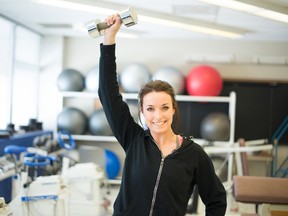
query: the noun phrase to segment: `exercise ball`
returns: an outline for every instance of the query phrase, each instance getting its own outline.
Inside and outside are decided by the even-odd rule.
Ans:
[[[138,105],[138,101],[127,101],[127,104],[129,108],[130,112],[131,115],[136,123],[138,123],[138,112],[139,114]]]
[[[120,166],[120,161],[116,154],[113,152],[107,149],[106,148],[105,153],[106,158],[105,156],[106,161],[105,166],[107,175],[109,179],[115,179],[118,175],[119,174],[121,165]]]
[[[154,80],[160,80],[168,82],[174,89],[176,95],[177,94],[181,94],[184,92],[185,88],[185,78],[181,71],[174,67],[170,66],[164,66],[156,71],[153,75],[152,78]]]
[[[65,130],[72,134],[84,134],[87,130],[87,117],[80,109],[72,107],[65,107],[58,116],[57,119],[57,126],[59,131],[64,130]]]
[[[215,112],[208,114],[202,121],[200,127],[200,131],[202,138],[203,138],[210,141],[226,141],[229,139],[230,127],[230,123],[229,118],[226,114],[219,112]]]
[[[222,78],[219,73],[215,68],[205,65],[201,65],[194,68],[192,68],[186,78],[186,85],[187,91],[189,95],[200,96],[218,96],[221,92],[223,85],[223,83]]]
[[[97,64],[96,66],[90,69],[87,73],[85,77],[85,86],[87,91],[90,92],[98,92],[99,82],[99,67]]]
[[[103,109],[101,108],[92,113],[89,117],[88,128],[89,126],[89,132],[94,135],[107,136],[112,136],[113,134],[111,129],[109,125],[105,114]]]
[[[137,63],[133,63],[124,67],[122,71],[120,72],[119,76],[120,80],[120,84],[124,91],[130,93],[137,93],[140,89],[142,85],[146,83],[150,80],[151,74],[149,70],[144,64]]]
[[[62,71],[57,78],[57,86],[60,91],[81,91],[84,89],[85,85],[85,79],[83,75],[78,71],[74,69],[66,69]]]

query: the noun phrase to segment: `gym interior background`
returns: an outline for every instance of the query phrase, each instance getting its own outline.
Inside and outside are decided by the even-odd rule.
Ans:
[[[240,41],[219,39],[215,40],[159,38],[140,38],[132,39],[118,38],[117,43],[117,66],[119,73],[127,65],[133,63],[140,63],[146,65],[152,74],[162,66],[172,66],[180,70],[186,77],[191,69],[200,64],[207,64],[217,69],[223,79],[223,88],[219,96],[228,96],[231,91],[236,92],[235,141],[241,137],[247,140],[268,139],[271,143],[271,138],[288,113],[288,40],[282,41]],[[24,126],[29,124],[29,119],[36,119],[41,125],[41,130],[57,132],[57,118],[64,106],[72,105],[83,110],[87,113],[91,113],[94,107],[99,106],[99,102],[93,98],[82,97],[70,99],[64,102],[57,86],[57,78],[64,69],[70,68],[79,71],[84,75],[92,68],[98,66],[99,56],[99,45],[102,39],[92,40],[88,35],[81,37],[62,36],[38,33],[6,16],[0,14],[0,27],[1,31],[0,50],[0,96],[1,100],[0,117],[0,128],[5,130],[8,123],[14,123],[16,131],[26,130]],[[189,136],[200,137],[200,126],[203,113],[202,104],[180,104],[180,111],[186,115],[181,119],[180,131]],[[107,148],[116,153],[123,164],[124,158],[122,150],[112,141],[80,140],[76,140],[78,146],[85,145],[98,146]],[[211,52],[214,56],[226,54],[233,56],[233,62],[224,63],[192,61],[192,56],[199,55]],[[285,63],[256,63],[251,61],[256,55],[263,56],[281,56],[286,58]],[[271,167],[251,160],[251,174],[260,175],[269,175]],[[288,153],[288,136],[284,136],[280,144],[282,156],[286,157]],[[220,104],[209,108],[227,112],[228,108]],[[259,167],[269,170],[259,171]],[[187,90],[182,93],[187,96]]]

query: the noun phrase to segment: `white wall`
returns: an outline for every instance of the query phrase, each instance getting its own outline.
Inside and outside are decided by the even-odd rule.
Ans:
[[[194,55],[210,54],[217,55],[234,55],[234,63],[230,64],[217,64],[209,63],[213,66],[218,69],[224,79],[256,80],[261,81],[273,81],[288,82],[288,43],[248,42],[237,42],[232,40],[222,41],[202,41],[184,40],[178,41],[170,39],[153,40],[149,39],[117,39],[117,57],[118,69],[120,72],[124,65],[134,62],[141,62],[148,66],[152,73],[162,66],[169,65],[174,66],[182,70],[184,75],[187,75],[191,69],[199,63],[193,63],[188,59]],[[95,40],[88,38],[67,38],[65,41],[65,56],[64,67],[73,67],[85,73],[89,68],[97,64],[99,59],[99,45],[102,41],[102,37]],[[286,65],[265,65],[253,64],[253,58],[258,55],[267,56],[286,57]]]
[[[60,109],[59,104],[59,93],[57,87],[57,77],[62,70],[63,66],[63,47],[64,41],[62,37],[44,37],[42,40],[41,59],[40,64],[39,89],[39,96],[40,94],[39,103],[39,114],[38,119],[43,122],[43,128],[46,130],[56,130],[57,115]]]

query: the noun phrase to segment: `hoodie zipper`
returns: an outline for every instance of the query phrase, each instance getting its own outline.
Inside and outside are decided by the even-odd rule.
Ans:
[[[150,211],[149,216],[152,216],[153,215],[153,211],[156,199],[157,192],[160,180],[160,178],[161,176],[164,163],[164,158],[162,157],[160,165],[158,172],[158,173],[155,186],[154,187],[152,201]]]
[[[149,216],[153,216],[153,212],[156,199],[156,197],[161,176],[164,164],[165,157],[163,156],[162,152],[159,147],[156,141],[152,138],[152,140],[158,148],[160,150],[161,154],[161,160],[157,176],[156,182],[154,187],[152,200],[151,205]],[[180,147],[179,142],[177,137],[176,144],[177,144],[176,148],[170,155],[175,153],[176,150]],[[166,158],[168,156],[167,154]]]
[[[160,165],[158,171],[156,182],[154,187],[152,199],[150,211],[149,216],[152,216],[153,214],[153,212],[155,204],[157,193],[158,188],[162,172],[164,164],[165,157],[164,156],[156,141],[152,138],[152,140],[154,143],[158,148],[161,153],[161,160]]]

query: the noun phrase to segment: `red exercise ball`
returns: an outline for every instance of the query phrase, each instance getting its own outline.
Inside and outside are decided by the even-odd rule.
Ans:
[[[191,69],[191,70],[186,78],[186,85],[187,91],[189,95],[198,96],[218,96],[221,92],[223,85],[222,77],[221,76],[217,70],[210,66],[205,65],[201,65],[196,67]]]

